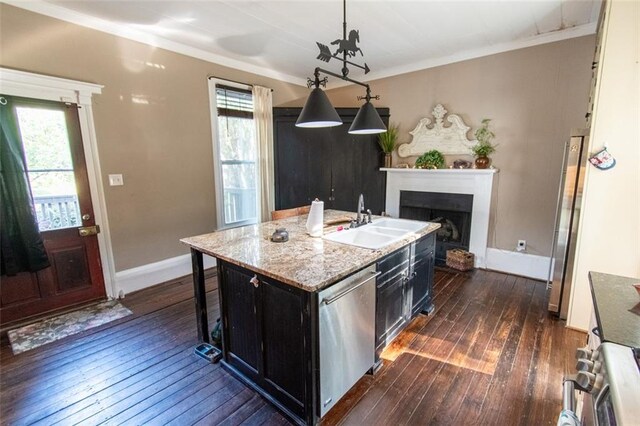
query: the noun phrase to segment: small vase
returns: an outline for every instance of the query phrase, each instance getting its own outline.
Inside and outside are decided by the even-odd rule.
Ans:
[[[390,153],[385,153],[384,163],[384,167],[387,168],[391,168],[392,166],[392,154]]]
[[[490,166],[491,162],[491,159],[486,156],[480,156],[475,159],[475,165],[477,169],[486,169]]]

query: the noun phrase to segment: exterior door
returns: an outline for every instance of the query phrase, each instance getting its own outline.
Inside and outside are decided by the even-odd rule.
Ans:
[[[39,314],[106,297],[105,288],[96,233],[100,231],[95,222],[80,129],[78,105],[20,98],[14,98],[14,105],[27,164],[28,176],[39,226],[51,266],[35,273],[23,272],[13,276],[2,276],[0,280],[0,320],[3,325]]]

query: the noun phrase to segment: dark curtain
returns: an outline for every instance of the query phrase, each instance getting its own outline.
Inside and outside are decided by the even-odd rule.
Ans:
[[[25,157],[12,98],[0,94],[0,245],[0,271],[2,275],[14,275],[20,272],[35,272],[50,266],[41,235],[39,231],[31,191],[28,180]]]

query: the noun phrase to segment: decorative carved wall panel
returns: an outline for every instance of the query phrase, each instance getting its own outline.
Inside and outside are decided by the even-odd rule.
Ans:
[[[442,104],[437,104],[432,112],[435,122],[432,126],[432,118],[422,118],[411,134],[413,140],[409,143],[401,145],[398,149],[399,156],[404,157],[417,156],[431,150],[437,150],[446,155],[471,155],[470,148],[478,142],[474,140],[467,139],[467,133],[471,128],[464,123],[461,117],[455,114],[449,114],[445,120],[452,125],[445,127],[444,123],[444,118],[448,111],[444,108]]]

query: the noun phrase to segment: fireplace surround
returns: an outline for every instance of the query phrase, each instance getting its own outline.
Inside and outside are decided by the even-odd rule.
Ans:
[[[475,254],[475,267],[486,268],[486,261],[492,194],[494,187],[494,181],[499,169],[448,169],[434,170],[382,168],[387,174],[386,197],[386,213],[394,217],[401,217],[401,195],[402,191],[411,192],[423,192],[447,194],[466,194],[472,196],[468,250]]]

